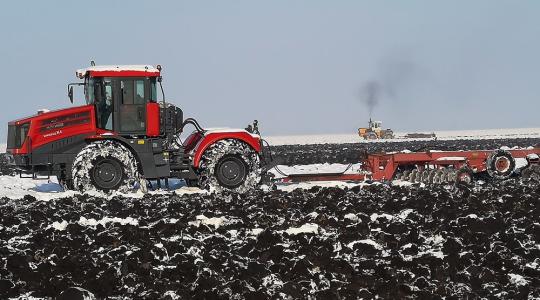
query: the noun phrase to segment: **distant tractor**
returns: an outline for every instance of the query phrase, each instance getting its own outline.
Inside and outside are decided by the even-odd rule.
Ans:
[[[358,131],[359,136],[362,137],[367,140],[384,139],[392,139],[394,138],[394,134],[392,130],[390,129],[382,129],[382,122],[380,121],[372,121],[370,117],[369,123],[369,127],[367,128],[359,128]]]

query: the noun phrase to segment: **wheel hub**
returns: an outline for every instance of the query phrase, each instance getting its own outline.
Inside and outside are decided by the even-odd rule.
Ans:
[[[247,167],[244,161],[240,157],[234,156],[228,156],[223,158],[216,168],[216,176],[220,184],[227,187],[232,188],[239,186],[245,179],[247,172]]]
[[[222,164],[222,172],[224,177],[230,180],[233,180],[238,177],[241,167],[235,162],[231,161],[227,161]]]
[[[120,164],[117,160],[111,159],[104,159],[97,162],[96,163],[91,171],[92,178],[95,185],[99,188],[108,190],[114,188],[121,182],[122,178],[122,168]]]
[[[506,157],[502,156],[495,159],[495,168],[497,171],[501,173],[505,173],[509,170],[510,166],[510,160]]]
[[[114,180],[115,176],[114,167],[110,164],[103,164],[97,169],[98,176],[101,179],[106,182],[110,182],[110,181]]]

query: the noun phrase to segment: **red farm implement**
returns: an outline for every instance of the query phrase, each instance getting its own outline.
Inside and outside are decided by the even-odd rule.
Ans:
[[[404,180],[413,182],[434,183],[457,182],[471,182],[476,174],[484,174],[496,179],[506,179],[516,174],[520,174],[524,176],[529,176],[533,173],[539,173],[538,167],[540,148],[527,148],[529,149],[506,150],[448,151],[437,151],[388,153],[363,155],[360,160],[361,166],[360,171],[355,173],[329,173],[307,174],[291,174],[281,180],[284,182],[321,181],[361,181],[370,180],[375,181]],[[518,165],[517,160],[520,160]]]

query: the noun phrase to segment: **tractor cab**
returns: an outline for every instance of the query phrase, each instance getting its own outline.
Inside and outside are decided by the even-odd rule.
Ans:
[[[68,95],[73,103],[73,85],[83,85],[86,104],[95,106],[96,127],[104,131],[113,132],[120,135],[145,136],[159,136],[159,108],[157,92],[157,83],[161,81],[160,66],[155,67],[147,65],[136,65],[134,66],[92,66],[88,68],[77,70],[76,74],[78,78],[83,79],[84,83],[73,83],[68,86]]]
[[[370,118],[369,124],[369,128],[374,129],[372,130],[380,129],[382,126],[382,122],[380,121],[372,121]]]

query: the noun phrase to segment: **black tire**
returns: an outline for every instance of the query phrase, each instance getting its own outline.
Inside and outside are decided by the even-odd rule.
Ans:
[[[394,137],[393,133],[391,132],[386,131],[388,132],[384,133],[382,138],[385,139],[393,139]]]
[[[377,140],[379,138],[377,134],[374,132],[367,132],[365,135],[365,139],[370,140]]]
[[[488,174],[493,178],[501,180],[507,179],[513,174],[516,164],[515,160],[512,156],[510,152],[500,149],[491,153],[486,161],[486,166]]]
[[[226,139],[218,141],[209,147],[204,153],[198,170],[199,178],[198,183],[201,188],[214,192],[229,191],[239,193],[244,193],[254,189],[261,183],[261,173],[260,158],[253,148],[241,141],[236,139]]]
[[[521,175],[522,179],[527,180],[529,180],[534,172],[531,167],[527,167],[521,171]]]
[[[522,179],[527,180],[533,181],[537,182],[540,181],[540,165],[531,165],[521,171],[521,175]]]
[[[84,192],[93,189],[105,192],[115,191],[126,192],[133,190],[135,183],[139,181],[139,175],[136,161],[132,153],[124,146],[113,141],[108,140],[104,141],[98,141],[88,145],[77,155],[72,168],[72,177],[74,189]]]

